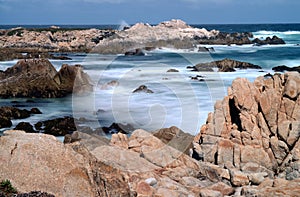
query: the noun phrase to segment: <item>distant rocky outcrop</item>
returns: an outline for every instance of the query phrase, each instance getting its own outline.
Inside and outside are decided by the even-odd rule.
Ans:
[[[272,70],[274,70],[276,72],[280,72],[291,71],[295,71],[300,72],[300,66],[292,67],[290,67],[283,65],[279,66],[277,66],[272,68]]]
[[[239,45],[248,44],[252,44],[251,40],[249,39],[253,37],[253,34],[249,32],[233,33],[220,32],[212,37],[201,37],[195,36],[194,39],[200,44],[220,45],[228,45],[235,44]]]
[[[92,90],[91,82],[87,74],[84,73],[82,67],[79,65],[71,66],[64,64],[58,72],[56,70],[50,62],[46,59],[25,59],[23,60],[19,60],[17,64],[3,72],[0,73],[0,97],[4,98],[11,97],[21,97],[44,98],[64,97],[65,96],[72,93],[79,94],[84,94]]]
[[[286,44],[284,40],[274,35],[271,39],[271,37],[267,37],[265,40],[261,40],[257,38],[252,41],[253,44],[260,45],[267,45],[265,44],[273,45],[282,44]]]
[[[107,39],[101,40],[97,46],[92,50],[96,52],[103,53],[123,54],[127,51],[131,49],[135,49],[139,48],[144,49],[152,49],[156,48],[165,47],[181,49],[193,49],[198,42],[193,38],[196,36],[200,38],[209,38],[216,35],[220,32],[215,30],[209,31],[202,29],[194,28],[188,25],[182,20],[172,20],[170,21],[163,22],[155,26],[150,26],[152,25],[142,23],[138,23],[126,30],[118,32],[113,36]]]
[[[193,156],[199,160],[212,163],[223,167],[229,171],[231,183],[235,186],[245,186],[242,191],[244,195],[249,196],[264,195],[278,195],[282,189],[281,193],[291,194],[295,194],[297,190],[288,191],[287,184],[298,184],[300,181],[290,182],[286,180],[299,180],[300,176],[299,170],[300,160],[299,150],[300,148],[300,86],[300,74],[296,72],[292,72],[284,74],[276,74],[269,78],[259,77],[252,84],[246,79],[239,78],[233,81],[232,85],[228,90],[228,95],[221,101],[216,101],[214,113],[209,113],[206,124],[202,126],[199,134],[195,137],[194,141]],[[250,184],[253,185],[260,185],[257,187],[246,186]]]
[[[213,70],[213,68],[218,68],[218,71],[221,72],[232,72],[236,71],[235,68],[242,69],[261,69],[261,67],[260,66],[245,62],[238,61],[226,58],[226,59],[215,61],[214,61],[207,63],[200,63],[193,67],[192,68],[196,71],[201,71],[212,72]]]
[[[56,51],[64,52],[62,51],[73,52],[77,51],[82,52],[88,52],[94,47],[102,40],[111,36],[115,34],[115,30],[108,30],[88,29],[84,30],[68,29],[64,29],[60,28],[56,29],[50,28],[42,29],[29,29],[20,28],[14,29],[5,30],[0,37],[0,48],[21,49],[30,50],[49,51],[58,52]]]
[[[232,33],[220,32],[216,30],[209,31],[203,28],[195,28],[188,25],[183,21],[173,19],[154,26],[142,23],[138,23],[132,26],[119,31],[115,30],[104,30],[92,29],[80,30],[56,28],[38,29],[29,29],[19,28],[0,31],[0,48],[11,49],[20,49],[24,52],[31,50],[58,52],[95,52],[105,54],[142,54],[134,52],[135,49],[140,49],[151,50],[157,48],[165,47],[179,49],[195,49],[199,44],[224,45],[238,44],[236,45],[251,44],[259,45],[266,44],[284,44],[284,41],[276,36],[262,40],[257,39],[251,40],[254,34],[247,32],[240,32]],[[199,52],[213,51],[213,48],[200,47]],[[15,57],[19,58],[20,54]]]

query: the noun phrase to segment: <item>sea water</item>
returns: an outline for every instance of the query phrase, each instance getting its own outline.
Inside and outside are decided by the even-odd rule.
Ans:
[[[198,133],[201,125],[205,123],[208,113],[213,111],[215,101],[223,98],[227,93],[227,89],[235,78],[244,77],[252,81],[257,77],[269,73],[273,73],[271,68],[279,65],[296,66],[300,65],[300,24],[283,24],[273,25],[216,25],[206,26],[210,29],[218,29],[229,32],[237,31],[242,32],[252,32],[255,38],[263,39],[274,35],[284,39],[287,44],[283,45],[266,45],[262,46],[246,45],[237,46],[213,45],[214,52],[207,53],[183,50],[159,49],[149,52],[144,56],[107,55],[74,53],[67,55],[73,60],[50,60],[58,71],[62,64],[81,64],[84,68],[84,72],[88,73],[94,84],[93,94],[83,97],[70,96],[66,98],[52,99],[30,99],[35,102],[29,102],[25,99],[0,99],[0,106],[15,106],[28,109],[36,106],[44,113],[40,115],[34,115],[26,119],[13,121],[13,128],[19,121],[25,121],[33,124],[39,121],[66,116],[83,117],[89,120],[85,125],[93,128],[108,126],[114,122],[132,125],[136,128],[141,128],[151,131],[166,127],[176,126],[187,132],[194,134]],[[193,72],[186,68],[200,63],[218,60],[228,58],[260,65],[263,69],[238,70],[232,73],[212,72]],[[134,93],[132,92],[141,85],[146,85],[154,93]],[[0,69],[4,70],[18,61],[12,61],[0,62]],[[201,75],[205,81],[192,80],[191,76]],[[118,81],[116,86],[106,85],[112,81]],[[179,70],[179,72],[166,72],[171,68]]]

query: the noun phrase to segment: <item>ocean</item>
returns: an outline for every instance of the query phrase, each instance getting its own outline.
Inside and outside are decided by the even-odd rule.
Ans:
[[[255,38],[264,38],[275,35],[283,39],[287,43],[283,45],[266,45],[262,46],[244,45],[239,46],[215,45],[206,47],[213,47],[215,51],[210,53],[162,48],[149,52],[144,56],[105,55],[95,54],[72,53],[67,55],[73,60],[51,60],[52,64],[58,69],[65,63],[70,64],[80,64],[84,66],[84,71],[88,73],[95,84],[94,91],[91,95],[84,97],[72,96],[60,99],[31,99],[35,103],[28,103],[26,99],[0,99],[0,106],[15,106],[29,109],[37,106],[43,113],[26,119],[13,121],[13,128],[18,122],[25,121],[33,124],[38,121],[71,115],[77,118],[83,117],[91,121],[84,124],[93,128],[108,126],[114,122],[132,125],[136,128],[140,128],[151,131],[166,127],[176,126],[187,132],[194,134],[198,133],[201,126],[206,122],[207,114],[213,111],[215,101],[223,98],[227,93],[227,89],[235,78],[243,77],[253,81],[256,77],[270,73],[274,73],[271,68],[279,65],[294,66],[300,66],[300,24],[243,24],[239,25],[191,25],[199,28],[215,29],[226,32],[252,32]],[[231,73],[211,72],[192,72],[185,67],[196,65],[194,64],[218,60],[228,58],[260,65],[263,69],[239,70]],[[131,93],[141,85],[145,85],[155,93],[150,94],[144,93]],[[61,26],[75,28],[108,28],[118,29],[117,25],[98,26]],[[18,61],[12,61],[0,62],[0,70],[4,70]],[[191,76],[201,75],[206,80],[202,81],[192,80]],[[109,86],[110,81],[117,81],[118,86]],[[166,72],[171,68],[179,70],[179,72]],[[32,28],[45,28],[41,26],[26,26]],[[13,27],[0,25],[0,29]]]

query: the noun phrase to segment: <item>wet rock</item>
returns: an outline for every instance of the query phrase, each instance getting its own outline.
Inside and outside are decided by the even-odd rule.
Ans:
[[[173,69],[170,69],[166,72],[179,72],[179,70],[172,68]]]
[[[31,114],[42,114],[42,112],[37,108],[33,108],[30,110]]]
[[[22,97],[43,98],[62,97],[72,93],[83,94],[92,90],[89,77],[83,72],[81,67],[77,65],[75,66],[63,65],[58,73],[53,66],[48,60],[44,59],[29,59],[27,60],[21,60],[17,62],[17,64],[12,67],[7,69],[0,77],[0,96],[5,98],[10,97]]]
[[[271,37],[273,38],[268,37],[264,40],[261,40],[257,38],[252,41],[253,44],[260,45],[264,45],[268,44],[272,45],[281,44],[285,44],[284,40],[276,36]]]
[[[8,128],[12,126],[12,123],[10,118],[6,117],[0,117],[0,128]]]
[[[35,124],[35,128],[45,133],[46,134],[48,134],[56,136],[64,136],[67,134],[69,134],[77,130],[76,126],[74,122],[74,118],[70,117],[66,117],[62,118],[58,118],[50,120],[39,122]]]
[[[198,52],[215,52],[214,48],[212,47],[199,47],[198,50]]]
[[[152,90],[148,89],[148,87],[146,85],[142,85],[140,86],[132,92],[135,93],[143,93],[141,92],[146,93],[154,93]]]
[[[249,38],[251,38],[253,37],[252,33],[248,32],[241,32],[243,33],[238,32],[234,33],[218,32],[219,33],[215,35],[210,37],[201,37],[195,36],[194,39],[198,41],[199,44],[219,45],[228,45],[235,44],[240,45],[247,44],[251,44],[251,42]]]
[[[18,130],[22,130],[28,133],[36,133],[36,132],[33,127],[29,122],[21,122],[19,123],[18,123],[16,127],[13,129]]]
[[[30,117],[31,112],[25,109],[21,109],[13,107],[0,107],[0,113],[1,117],[9,119],[24,119]]]
[[[222,59],[224,60],[220,60],[207,63],[201,63],[196,65],[195,68],[198,71],[213,71],[213,68],[218,68],[219,70],[217,71],[222,72],[234,72],[235,70],[235,68],[242,69],[249,69],[247,68],[256,69],[261,69],[261,67],[260,66],[245,62],[235,61],[237,60],[226,59]]]
[[[119,133],[128,134],[134,131],[134,129],[132,125],[128,124],[124,125],[126,124],[116,123],[114,123],[108,127],[103,127],[98,129],[102,130],[104,133],[108,134],[112,134]]]
[[[300,72],[300,66],[292,67],[290,67],[283,65],[280,66],[277,66],[272,68],[272,70],[274,70],[276,72],[293,71],[295,71]]]
[[[50,59],[61,60],[72,60],[72,58],[65,56],[60,55],[60,56],[51,55],[50,58]]]
[[[142,49],[138,49],[140,48],[133,50],[125,52],[125,56],[144,56],[145,54]]]

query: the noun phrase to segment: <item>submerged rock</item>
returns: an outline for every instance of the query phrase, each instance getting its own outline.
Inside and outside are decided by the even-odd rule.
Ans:
[[[140,92],[149,93],[154,93],[152,90],[148,89],[149,88],[145,85],[142,85],[140,86],[132,92],[135,93],[142,93]]]
[[[166,71],[168,72],[179,72],[179,70],[172,68],[168,70]]]

